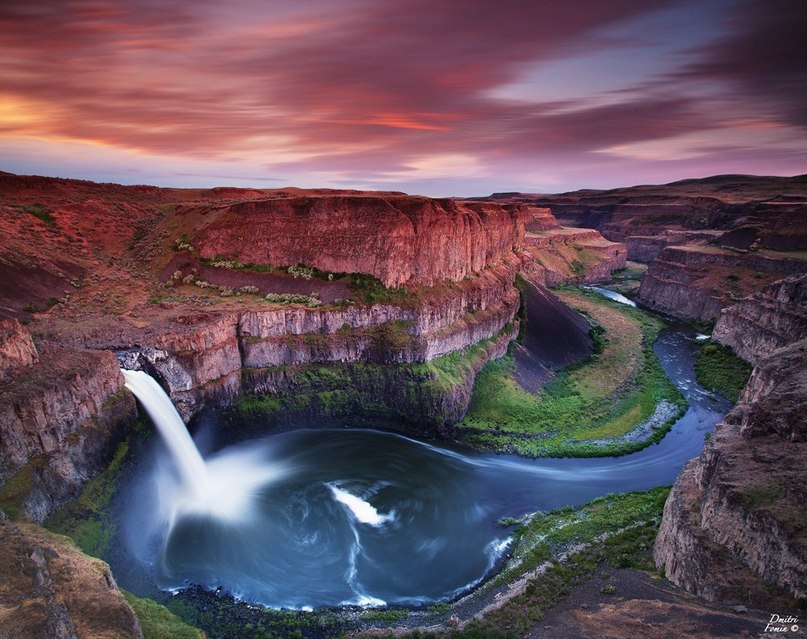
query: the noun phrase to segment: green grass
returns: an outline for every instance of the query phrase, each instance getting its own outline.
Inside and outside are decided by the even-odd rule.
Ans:
[[[398,304],[407,302],[408,293],[407,289],[402,287],[398,288],[388,288],[377,278],[371,275],[355,273],[351,275],[351,281],[349,285],[353,293],[353,297],[358,301],[367,304],[383,303]]]
[[[18,521],[24,519],[24,502],[27,497],[33,488],[36,466],[43,463],[40,457],[30,461],[24,466],[4,484],[0,488],[0,508],[8,517],[11,521]]]
[[[609,495],[596,499],[576,509],[569,507],[543,514],[537,513],[516,532],[516,541],[511,552],[511,558],[503,570],[492,582],[492,586],[502,585],[543,563],[554,558],[572,544],[588,543],[601,534],[614,532],[641,523],[656,522],[660,516],[670,489],[668,485],[647,491]],[[652,563],[634,561],[624,549],[613,546],[608,559],[614,567],[631,567],[652,570]]]
[[[41,221],[49,228],[56,228],[57,224],[57,220],[52,214],[49,208],[40,205],[23,206],[22,211],[31,215],[32,215]]]
[[[150,599],[138,597],[124,590],[120,591],[133,610],[139,621],[143,632],[144,639],[202,639],[204,635],[202,631],[186,623],[164,606]]]
[[[593,501],[577,509],[567,508],[534,517],[520,532],[513,550],[513,556],[501,574],[485,588],[499,587],[548,561],[546,571],[528,582],[524,592],[513,598],[500,609],[488,614],[482,623],[483,628],[498,631],[509,629],[522,636],[544,617],[547,611],[567,597],[573,589],[594,575],[604,564],[616,568],[632,568],[651,572],[655,570],[652,551],[665,501],[670,487],[659,487],[646,492],[609,495]],[[585,544],[582,550],[561,562],[556,558],[572,544]],[[608,533],[605,539],[597,539],[604,533]]]
[[[747,382],[752,370],[752,366],[738,356],[728,347],[719,344],[712,343],[703,345],[695,355],[695,368],[696,378],[699,384],[708,390],[715,392],[736,403],[739,397],[740,392]]]
[[[479,372],[468,415],[461,425],[461,434],[464,442],[476,447],[531,456],[599,456],[632,452],[660,439],[671,424],[667,423],[644,442],[594,443],[590,441],[620,438],[652,415],[661,399],[683,406],[683,399],[664,373],[651,345],[662,326],[661,322],[644,312],[580,293],[566,293],[566,298],[573,303],[584,301],[586,308],[601,320],[608,331],[604,338],[601,333],[602,325],[597,328],[599,345],[591,359],[562,371],[537,394],[525,390],[514,379],[515,362],[510,356],[489,363]]]
[[[113,519],[109,512],[109,503],[116,490],[121,468],[128,451],[128,440],[119,446],[109,466],[100,474],[86,484],[80,495],[66,506],[55,513],[46,523],[46,527],[51,531],[69,536],[86,554],[100,558],[108,546],[115,529]]]

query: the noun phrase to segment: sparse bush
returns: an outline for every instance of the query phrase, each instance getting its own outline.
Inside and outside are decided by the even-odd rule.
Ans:
[[[186,251],[190,252],[195,250],[194,246],[191,244],[187,234],[183,234],[173,242],[174,250],[179,251]]]
[[[270,293],[265,296],[265,300],[273,303],[286,304],[304,304],[310,307],[316,307],[321,305],[321,301],[314,297],[300,294],[284,293]]]
[[[307,281],[312,279],[314,275],[314,269],[307,267],[298,264],[293,266],[288,267],[287,272],[292,275],[296,279],[300,277]]]
[[[240,287],[239,292],[246,294],[257,294],[260,292],[258,287],[250,285]]]

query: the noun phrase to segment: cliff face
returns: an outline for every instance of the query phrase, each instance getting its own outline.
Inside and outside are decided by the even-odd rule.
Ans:
[[[77,495],[84,482],[107,464],[130,424],[135,419],[134,402],[128,394],[122,392],[123,381],[117,361],[111,352],[85,351],[63,353],[57,356],[43,357],[39,362],[15,371],[15,377],[0,381],[0,470],[0,492],[22,506],[25,516],[36,521],[42,521],[58,508]]]
[[[541,286],[555,286],[566,283],[583,284],[590,284],[610,279],[612,271],[625,267],[626,259],[626,245],[605,240],[596,230],[559,228],[526,233],[524,243],[524,250],[522,254],[522,272],[534,283]]]
[[[38,354],[30,334],[18,321],[12,319],[0,320],[0,377],[2,377],[7,369],[33,364],[38,360]]]
[[[67,538],[55,535],[30,524],[12,524],[0,519],[0,574],[4,575],[0,583],[0,633],[4,637],[34,639],[74,639],[78,637],[100,639],[142,639],[143,635],[139,622],[116,586],[108,565],[101,561],[82,554]]]
[[[807,538],[803,526],[807,513],[807,491],[803,476],[807,456],[807,367],[805,363],[806,340],[801,340],[760,360],[737,406],[717,428],[699,457],[689,463],[679,476],[667,503],[655,550],[656,564],[665,567],[667,578],[689,591],[710,599],[733,599],[746,602],[750,592],[752,600],[764,601],[764,586],[754,576],[778,585],[796,597],[807,597]]]
[[[206,404],[229,403],[241,390],[241,368],[257,369],[304,364],[360,362],[380,364],[402,364],[423,362],[460,350],[497,335],[516,315],[519,304],[518,291],[513,285],[517,264],[514,258],[486,270],[470,280],[460,282],[412,307],[389,304],[358,305],[341,308],[308,308],[301,306],[285,306],[264,310],[248,310],[237,313],[205,313],[176,317],[172,321],[140,330],[129,327],[124,331],[88,337],[85,347],[112,348],[115,344],[124,367],[145,369],[161,380],[184,417],[188,418]]]
[[[508,211],[495,204],[439,200],[410,196],[339,195],[319,197],[293,197],[244,202],[215,210],[191,238],[203,257],[223,256],[244,263],[279,265],[305,264],[329,272],[359,272],[373,275],[389,287],[408,285],[433,285],[446,280],[458,281],[504,259],[521,244],[525,215],[518,209]]]
[[[773,252],[739,253],[714,247],[666,247],[650,265],[642,281],[639,291],[639,300],[652,309],[671,315],[688,319],[711,320],[716,318],[722,309],[732,305],[742,297],[761,288],[764,284],[807,270],[807,261],[802,255]]]
[[[741,300],[738,304],[722,310],[719,316],[713,332],[713,340],[730,347],[745,360],[755,364],[767,353],[807,336],[807,275],[790,277],[767,286],[759,293]]]

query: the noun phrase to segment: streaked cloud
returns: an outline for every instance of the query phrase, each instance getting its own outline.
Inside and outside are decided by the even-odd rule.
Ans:
[[[263,171],[302,186],[373,186],[439,194],[483,193],[487,190],[605,186],[737,170],[738,152],[759,158],[746,170],[788,174],[805,171],[807,156],[807,85],[804,0],[774,0],[770,3],[738,0],[582,0],[571,5],[563,0],[427,0],[270,1],[49,0],[10,0],[0,11],[0,169],[108,179],[111,167],[119,167],[119,181],[214,184],[219,176],[242,176],[245,181]]]

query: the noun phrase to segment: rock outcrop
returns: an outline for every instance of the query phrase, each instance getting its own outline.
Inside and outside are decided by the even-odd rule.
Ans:
[[[650,308],[676,317],[706,321],[716,319],[722,309],[733,304],[746,295],[784,277],[807,271],[807,260],[803,255],[773,252],[740,253],[715,247],[666,247],[650,265],[642,281],[639,291],[639,300]]]
[[[0,498],[22,508],[22,513],[30,519],[41,522],[59,507],[77,495],[83,483],[108,464],[117,446],[136,417],[133,398],[122,390],[123,382],[114,353],[101,351],[63,352],[56,356],[43,357],[39,362],[17,370],[14,377],[0,381]]]
[[[558,228],[541,231],[529,232],[525,235],[522,257],[522,272],[531,281],[540,286],[555,286],[566,283],[581,284],[592,284],[610,279],[612,271],[625,267],[627,251],[624,244],[607,241],[595,230],[564,228]]]
[[[67,538],[50,533],[34,525],[23,523],[13,524],[0,519],[0,635],[5,639],[142,639],[143,633],[136,617],[118,589],[107,564],[83,554]]]
[[[190,238],[203,258],[226,257],[244,263],[280,266],[303,264],[330,272],[365,273],[378,277],[387,287],[422,285],[430,286],[447,280],[458,281],[505,259],[522,242],[525,215],[519,210],[508,211],[495,204],[433,199],[400,195],[341,195],[295,197],[248,201],[212,210]]]
[[[804,477],[807,449],[807,341],[802,340],[761,357],[736,407],[715,430],[700,456],[687,464],[677,479],[667,503],[655,548],[655,559],[670,580],[689,591],[709,599],[764,602],[767,596],[765,582],[774,583],[795,597],[807,597],[807,539],[803,524],[807,517],[807,492]]]
[[[29,331],[17,321],[12,319],[0,320],[0,377],[2,377],[7,369],[23,366],[27,366],[36,362],[39,357]]]
[[[754,364],[770,352],[807,336],[807,274],[787,278],[764,287],[761,292],[745,298],[737,304],[722,310],[718,318],[712,337],[715,341],[731,347],[740,357]]]

